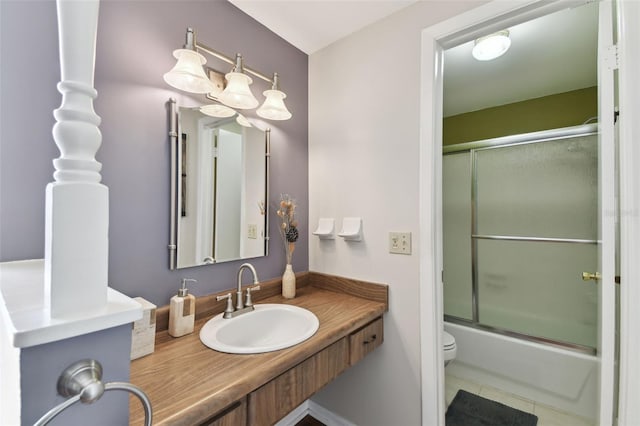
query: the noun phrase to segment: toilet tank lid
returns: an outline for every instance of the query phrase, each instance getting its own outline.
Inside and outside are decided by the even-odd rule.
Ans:
[[[443,331],[443,343],[444,347],[449,347],[455,345],[455,339],[452,335],[445,331]]]

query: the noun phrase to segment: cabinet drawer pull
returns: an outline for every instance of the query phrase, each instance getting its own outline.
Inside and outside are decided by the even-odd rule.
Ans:
[[[376,340],[377,336],[375,333],[374,335],[372,335],[370,340],[364,340],[363,343],[365,345],[371,343]]]

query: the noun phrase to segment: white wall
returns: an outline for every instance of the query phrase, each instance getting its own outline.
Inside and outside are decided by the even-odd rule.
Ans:
[[[267,202],[264,197],[266,168],[265,155],[265,133],[254,128],[243,128],[243,162],[241,222],[241,249],[240,254],[243,258],[260,256],[264,254],[265,217],[260,208],[260,202],[266,208]],[[256,225],[257,231],[255,239],[248,237],[248,225]]]
[[[215,225],[216,229],[216,259],[235,259],[239,257],[240,251],[240,238],[241,234],[240,223],[241,200],[242,142],[242,135],[225,129],[220,129],[218,144],[218,156],[216,177],[216,214],[217,220]]]
[[[348,243],[341,239],[321,241],[310,235],[309,270],[390,284],[390,309],[385,318],[385,343],[359,364],[348,371],[313,398],[317,402],[358,425],[419,425],[421,420],[420,409],[419,270],[418,253],[419,209],[420,48],[421,30],[481,4],[477,1],[467,2],[421,1],[310,56],[309,63],[309,229],[313,231],[320,217],[334,217],[339,231],[343,217],[360,216],[363,220],[364,241]],[[388,254],[388,235],[390,231],[412,232],[413,255],[409,256]]]

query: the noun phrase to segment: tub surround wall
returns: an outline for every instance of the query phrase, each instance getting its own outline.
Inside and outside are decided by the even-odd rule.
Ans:
[[[395,424],[421,425],[421,417],[419,293],[434,283],[419,281],[419,256],[426,256],[419,248],[420,212],[419,199],[421,30],[477,6],[483,2],[430,1],[417,3],[310,56],[310,117],[309,142],[310,224],[317,224],[320,217],[362,217],[364,239],[355,243],[314,238],[310,241],[310,270],[358,279],[388,282],[390,287],[390,308],[385,320],[385,344],[314,397],[314,401],[356,424],[376,426]],[[389,231],[412,232],[413,255],[388,254],[388,235]]]

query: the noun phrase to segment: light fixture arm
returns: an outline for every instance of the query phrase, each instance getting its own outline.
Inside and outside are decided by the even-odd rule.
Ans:
[[[221,60],[235,67],[237,64],[237,55],[235,60],[202,43],[195,40],[195,35],[193,35],[193,30],[190,30],[193,36],[193,40],[195,48],[199,51],[204,52]],[[243,65],[243,70],[248,73],[265,81],[269,83],[273,84],[273,80],[258,71],[255,70]],[[190,28],[187,31],[187,38],[189,33]]]
[[[278,74],[276,71],[273,75],[272,84],[271,90],[279,90],[279,83]]]
[[[196,40],[194,30],[191,28],[187,28],[187,30],[185,36],[185,40],[184,49],[194,50],[195,52],[196,48]]]

